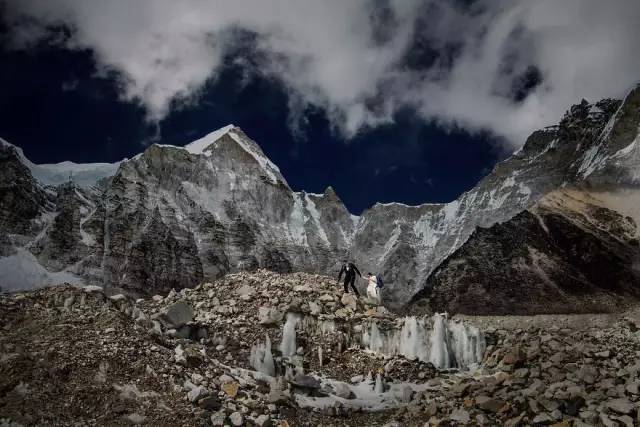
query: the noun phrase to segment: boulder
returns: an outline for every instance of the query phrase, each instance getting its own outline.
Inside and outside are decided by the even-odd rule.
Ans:
[[[577,377],[582,381],[588,384],[594,384],[598,376],[598,370],[594,366],[590,365],[582,365],[577,373]]]
[[[540,413],[534,417],[532,421],[534,425],[540,425],[551,424],[554,420],[549,414],[545,413]]]
[[[270,427],[273,425],[269,416],[264,414],[257,417],[254,422],[257,427]]]
[[[244,425],[244,417],[241,413],[236,411],[232,413],[229,417],[229,419],[232,425],[238,427]]]
[[[313,377],[308,375],[298,374],[289,382],[294,386],[307,389],[320,389],[320,381]]]
[[[519,366],[526,360],[526,356],[523,352],[519,346],[515,346],[507,352],[504,356],[502,360],[502,364],[507,365]]]
[[[606,402],[605,404],[607,408],[617,413],[622,414],[627,414],[627,415],[632,413],[635,407],[632,402],[625,398],[619,398],[617,399],[613,399]]]
[[[318,299],[322,302],[331,302],[335,301],[335,299],[333,295],[326,293],[328,294],[324,294]]]
[[[356,311],[357,309],[357,298],[354,294],[350,294],[346,293],[342,295],[341,301],[342,305],[346,307],[351,309],[352,311]]]
[[[306,284],[301,284],[303,285],[296,285],[294,288],[294,292],[301,293],[309,293],[313,291],[313,290],[310,285]]]
[[[210,395],[205,397],[198,400],[198,405],[199,407],[208,411],[215,411],[221,408],[221,402],[217,396]]]
[[[226,418],[227,418],[226,414],[224,410],[219,410],[219,411],[210,416],[211,425],[215,427],[221,427],[225,425]]]
[[[200,386],[195,386],[188,392],[187,396],[189,400],[189,401],[193,403],[197,401],[204,395],[206,391],[204,387]]]
[[[256,290],[252,287],[248,285],[243,285],[235,291],[237,292],[236,293],[241,296],[250,296],[254,294]]]
[[[452,420],[464,425],[468,424],[470,420],[470,417],[469,412],[463,409],[457,409],[453,411],[449,417]]]
[[[488,396],[479,396],[475,398],[476,406],[483,410],[495,413],[499,412],[504,406],[506,403],[500,400],[494,399]]]
[[[170,305],[163,311],[159,314],[159,320],[169,328],[173,328],[176,329],[184,325],[192,320],[194,315],[193,308],[189,304],[182,300],[180,300]]]
[[[636,395],[640,394],[640,381],[635,381],[627,384],[625,388],[627,392],[627,393]]]
[[[315,316],[316,316],[322,313],[322,306],[312,301],[308,302],[310,313],[311,314]]]

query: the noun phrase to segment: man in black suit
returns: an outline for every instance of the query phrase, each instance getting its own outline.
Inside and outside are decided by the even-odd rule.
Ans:
[[[359,297],[359,293],[355,285],[356,272],[359,277],[363,277],[353,262],[350,262],[346,260],[343,260],[343,264],[339,274],[338,281],[339,282],[344,272],[345,275],[344,282],[344,292],[349,294],[349,284],[358,298]]]

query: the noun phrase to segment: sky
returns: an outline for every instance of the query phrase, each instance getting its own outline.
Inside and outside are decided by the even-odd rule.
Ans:
[[[558,122],[568,107],[584,98],[591,101],[622,96],[640,77],[640,3],[635,0],[539,0],[534,2],[514,0],[354,0],[350,1],[274,0],[187,0],[178,2],[167,0],[0,0],[0,137],[21,147],[33,162],[112,162],[137,154],[154,142],[183,145],[229,123],[238,125],[264,149],[294,189],[320,193],[331,184],[352,212],[358,213],[377,202],[425,203],[451,201],[474,185],[500,161],[522,145],[533,130]]]

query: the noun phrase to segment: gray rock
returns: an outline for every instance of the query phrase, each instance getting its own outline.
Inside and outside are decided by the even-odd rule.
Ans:
[[[176,329],[184,325],[192,320],[194,315],[193,309],[189,304],[182,300],[180,300],[168,306],[160,315],[159,318],[167,327]]]
[[[590,365],[582,365],[577,373],[577,377],[584,382],[588,384],[594,384],[597,379],[599,375],[597,370],[594,366]]]
[[[606,427],[618,427],[618,426],[617,422],[613,421],[608,415],[603,412],[602,411],[599,415],[600,422]]]
[[[320,381],[317,379],[308,375],[300,374],[296,374],[296,376],[289,382],[293,385],[297,387],[309,389],[320,389]]]
[[[488,396],[479,396],[475,398],[475,402],[476,406],[483,410],[491,412],[496,413],[505,405],[505,402],[500,400],[494,399]]]
[[[268,415],[262,415],[258,416],[254,421],[257,427],[270,427],[273,425],[271,419]]]
[[[631,414],[636,406],[632,402],[625,398],[618,398],[620,399],[615,399],[605,402],[605,406],[611,410],[617,413],[622,414]]]
[[[626,385],[625,390],[630,394],[636,395],[640,394],[640,381],[635,381],[631,382]]]
[[[289,396],[285,391],[279,390],[271,390],[267,395],[265,399],[268,403],[277,404],[281,404],[285,403],[289,401]]]
[[[224,410],[220,410],[215,413],[211,415],[210,419],[212,426],[217,427],[221,427],[225,425],[226,418],[227,418],[226,414]]]
[[[277,324],[281,322],[284,317],[284,313],[272,307],[259,307],[258,312],[258,320],[260,324],[267,325]]]
[[[205,388],[201,386],[195,386],[188,392],[187,396],[190,402],[194,403],[195,402],[199,400],[206,392]]]
[[[625,416],[621,416],[615,417],[615,421],[616,420],[620,422],[626,427],[635,427],[633,418],[627,415],[623,415]]]
[[[244,423],[244,417],[241,413],[236,411],[232,413],[229,417],[229,419],[232,425],[238,427],[242,426]]]
[[[470,419],[470,415],[469,415],[468,411],[467,411],[463,409],[454,409],[449,417],[450,419],[459,423],[465,424],[469,423]]]
[[[313,316],[318,315],[322,313],[322,306],[312,301],[311,301],[308,303],[310,312]]]
[[[532,420],[533,424],[549,424],[553,422],[554,420],[555,419],[548,414],[546,413],[542,413],[537,415]]]
[[[342,305],[352,310],[352,311],[356,311],[357,309],[357,298],[354,294],[348,293],[350,294],[346,294],[346,293],[342,295],[341,300]]]

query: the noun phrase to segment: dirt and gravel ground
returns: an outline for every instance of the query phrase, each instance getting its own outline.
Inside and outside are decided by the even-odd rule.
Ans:
[[[262,271],[236,274],[198,288],[138,301],[119,295],[109,297],[98,289],[63,286],[0,296],[0,425],[125,425],[190,426],[194,425],[323,426],[376,426],[473,425],[638,426],[640,406],[640,309],[614,315],[552,315],[521,317],[460,317],[484,329],[488,344],[481,368],[470,372],[436,371],[430,364],[400,357],[370,353],[358,345],[357,333],[373,321],[396,325],[401,319],[393,313],[343,297],[333,279],[301,274],[283,275]],[[295,379],[281,379],[277,385],[252,372],[249,357],[252,345],[270,335],[276,360],[281,357],[277,350],[287,312],[296,312],[305,319],[298,331],[298,355],[305,372],[350,383],[352,377],[382,372],[387,386],[396,385],[400,391],[390,409],[370,412],[357,408],[348,393],[323,409],[301,408]],[[184,304],[193,310],[187,321],[172,325],[168,311]],[[303,393],[330,397],[339,391],[314,386]],[[317,353],[322,348],[322,365]]]

